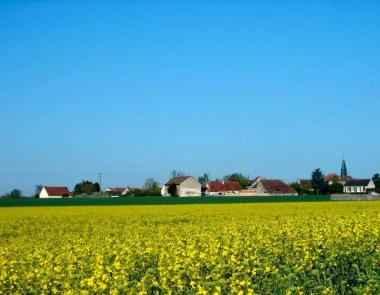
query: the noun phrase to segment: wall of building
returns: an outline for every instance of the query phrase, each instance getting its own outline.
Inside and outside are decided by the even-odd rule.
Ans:
[[[193,178],[191,177],[187,179],[178,186],[178,196],[182,197],[193,196],[201,196],[201,184]]]
[[[375,200],[380,200],[380,195],[335,195],[331,196],[331,198],[332,201],[358,201]]]

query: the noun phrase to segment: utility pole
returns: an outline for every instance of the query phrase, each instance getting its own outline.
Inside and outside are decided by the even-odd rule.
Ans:
[[[102,197],[102,174],[100,171],[99,176],[99,181],[100,193],[100,197]]]

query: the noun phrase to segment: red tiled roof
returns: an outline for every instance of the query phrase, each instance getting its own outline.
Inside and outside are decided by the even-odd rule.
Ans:
[[[211,182],[207,185],[209,185],[209,191],[212,192],[217,192],[236,191],[241,191],[242,189],[240,183],[236,181],[229,181],[225,182]]]
[[[330,173],[325,176],[325,181],[330,182],[336,181],[340,181],[340,177],[336,174],[334,173]]]
[[[167,182],[166,183],[165,185],[167,186],[173,184],[178,185],[185,181],[186,180],[192,176],[177,176],[179,177],[175,177],[171,179]]]
[[[58,196],[69,195],[70,193],[70,192],[67,187],[48,187],[46,186],[44,187],[47,192],[49,196]]]
[[[273,179],[271,180],[267,179],[265,180],[261,180],[262,184],[267,192],[273,194],[297,194],[297,192],[290,186],[286,184],[282,181],[281,180]]]

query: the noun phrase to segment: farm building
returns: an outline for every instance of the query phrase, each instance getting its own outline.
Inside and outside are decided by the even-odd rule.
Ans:
[[[106,195],[110,196],[111,197],[116,197],[127,194],[130,190],[130,188],[126,187],[127,188],[110,187],[104,191]]]
[[[375,185],[372,179],[350,179],[346,181],[344,185],[343,192],[349,194],[367,193],[372,191],[375,190]]]
[[[265,179],[265,178],[261,176],[258,176],[253,179],[254,180],[249,180],[249,184],[247,190],[251,191],[255,191],[257,188],[258,183],[262,180]]]
[[[209,195],[235,195],[239,193],[242,189],[240,183],[237,181],[228,181],[224,182],[210,182],[205,185],[206,190],[205,190],[204,194]]]
[[[201,184],[197,180],[190,176],[179,176],[173,178],[166,182],[162,188],[161,193],[162,196],[175,196],[182,197],[197,196],[201,196]]]
[[[280,196],[293,195],[298,195],[298,193],[290,186],[284,183],[283,181],[275,179],[263,179],[258,182],[257,187],[257,192],[262,195]]]
[[[61,198],[65,196],[69,196],[70,194],[70,192],[67,187],[57,187],[43,186],[43,187],[39,194],[39,198]]]

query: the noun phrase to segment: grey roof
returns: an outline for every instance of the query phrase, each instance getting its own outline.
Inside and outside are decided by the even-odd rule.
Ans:
[[[343,158],[341,169],[341,178],[347,177],[348,175],[346,164],[344,159]]]
[[[368,186],[371,180],[369,179],[350,179],[346,181],[345,186]]]

